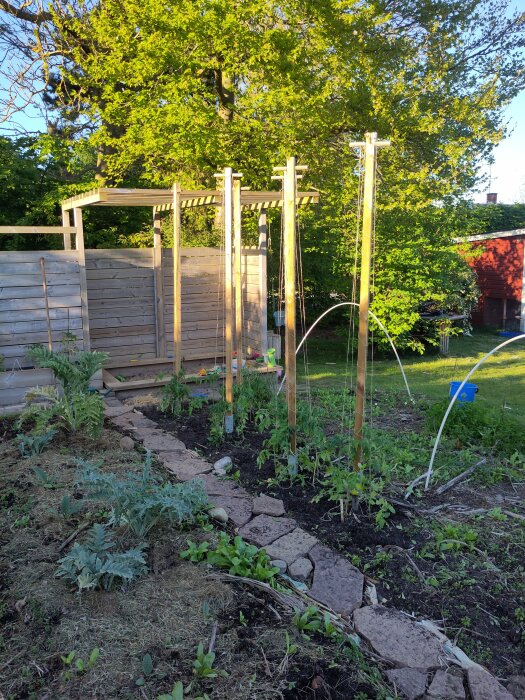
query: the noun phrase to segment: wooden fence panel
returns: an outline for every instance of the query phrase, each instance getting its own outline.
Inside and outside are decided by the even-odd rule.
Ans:
[[[76,251],[0,251],[0,353],[3,357],[5,370],[33,367],[26,355],[29,346],[34,343],[48,344],[48,313],[53,345],[57,347],[64,333],[71,332],[78,337],[77,345],[82,349],[82,316],[81,312],[79,264]],[[41,261],[44,257],[48,299],[47,310],[45,297]]]

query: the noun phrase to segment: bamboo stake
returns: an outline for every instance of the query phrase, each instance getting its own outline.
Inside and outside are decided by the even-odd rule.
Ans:
[[[236,377],[238,385],[242,383],[242,371],[243,349],[242,336],[243,326],[242,299],[242,234],[241,193],[241,182],[239,178],[235,178],[233,185],[233,214],[234,248],[235,288],[235,333],[236,345],[237,373]]]
[[[48,292],[44,257],[41,257],[40,260],[42,279],[44,295],[46,316],[48,336],[48,344],[49,350],[53,350],[52,336],[50,316],[49,307]]]
[[[358,350],[357,365],[356,398],[354,433],[354,438],[356,442],[356,450],[354,460],[354,468],[357,472],[361,466],[365,399],[369,320],[370,294],[370,280],[372,249],[372,239],[374,224],[374,208],[376,177],[377,147],[389,145],[389,142],[377,142],[377,133],[372,132],[365,135],[365,144],[349,144],[365,147],[365,166],[363,201],[362,237],[361,256],[359,319]]]
[[[154,282],[155,304],[156,356],[162,358],[166,358],[165,312],[164,307],[164,294],[163,277],[162,254],[161,223],[161,214],[153,209],[153,262]]]
[[[180,248],[181,218],[180,183],[175,183],[173,187],[173,223],[174,227],[173,250],[174,301],[173,318],[173,323],[174,361],[173,368],[175,374],[179,374],[182,367],[182,334],[181,330],[182,322],[181,289],[181,271]]]

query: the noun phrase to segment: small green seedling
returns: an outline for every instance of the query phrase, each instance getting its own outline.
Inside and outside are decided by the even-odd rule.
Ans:
[[[192,698],[188,695],[191,691],[191,686],[184,687],[182,681],[177,681],[174,686],[170,694],[162,694],[157,696],[157,700],[211,700],[207,694]]]
[[[96,647],[91,650],[87,663],[81,658],[76,656],[76,651],[74,650],[70,651],[67,655],[61,657],[61,659],[66,668],[63,675],[65,680],[70,680],[73,676],[74,669],[78,674],[82,674],[94,667],[100,655],[100,649]]]
[[[193,673],[198,678],[215,678],[219,676],[226,677],[228,674],[224,671],[220,670],[216,670],[212,667],[215,661],[215,653],[211,651],[204,653],[203,648],[203,644],[199,643],[197,651],[197,655],[193,665]]]
[[[191,540],[187,540],[188,548],[180,553],[181,558],[185,558],[194,563],[197,563],[205,559],[210,546],[208,541],[204,541],[199,544],[197,544]]]
[[[153,662],[152,658],[150,654],[144,654],[142,661],[142,667],[143,675],[136,680],[136,686],[143,686],[145,683],[147,678],[151,676],[153,672]]]

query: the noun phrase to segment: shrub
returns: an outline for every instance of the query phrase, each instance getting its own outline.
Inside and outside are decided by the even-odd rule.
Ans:
[[[64,578],[74,583],[78,588],[79,592],[101,588],[109,591],[118,581],[128,583],[148,570],[141,547],[135,548],[122,552],[114,552],[115,543],[107,532],[105,526],[101,524],[94,524],[83,544],[75,543],[70,553],[58,561],[60,565],[56,572],[56,576]]]
[[[101,369],[108,356],[107,354],[95,351],[76,351],[65,354],[51,350],[42,345],[32,345],[27,354],[37,367],[52,369],[57,379],[61,385],[66,395],[80,392],[87,393],[89,389],[89,381],[94,374]]]
[[[196,480],[175,484],[168,482],[162,483],[151,473],[151,457],[149,453],[140,474],[129,472],[122,479],[113,473],[103,472],[94,464],[87,461],[78,460],[81,470],[78,479],[78,485],[86,489],[92,499],[106,502],[111,508],[110,524],[125,525],[139,538],[144,537],[159,521],[164,520],[180,525],[193,521],[197,513],[202,512],[208,504],[207,495],[201,482]]]
[[[29,422],[34,422],[34,434],[40,434],[58,428],[62,428],[73,433],[81,431],[88,437],[93,439],[99,436],[103,427],[104,415],[103,398],[97,394],[84,393],[76,390],[71,393],[60,395],[56,387],[50,386],[32,389],[26,396],[30,404],[22,411],[18,424],[20,427]],[[31,403],[38,398],[42,398],[47,401],[43,404]]]

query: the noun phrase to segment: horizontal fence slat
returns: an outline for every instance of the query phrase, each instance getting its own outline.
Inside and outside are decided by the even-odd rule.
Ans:
[[[20,299],[29,298],[44,299],[44,294],[43,285],[22,287],[2,287],[0,281],[0,300],[12,298]],[[67,298],[80,296],[80,283],[72,285],[54,285],[48,286],[48,298],[58,298],[62,297]]]

